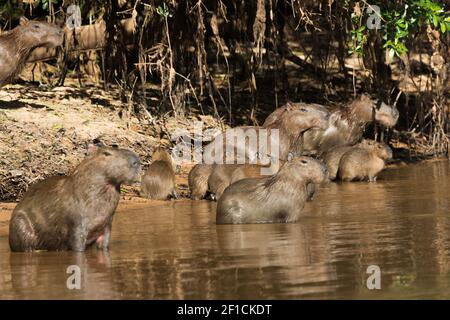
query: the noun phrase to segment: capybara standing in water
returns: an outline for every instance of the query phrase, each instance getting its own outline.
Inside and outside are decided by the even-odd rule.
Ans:
[[[141,187],[141,195],[147,198],[155,200],[167,200],[171,195],[176,199],[175,184],[175,174],[172,157],[167,151],[162,148],[157,148],[153,153],[152,158],[152,162],[142,178]]]
[[[264,223],[279,223],[294,222],[298,220],[308,196],[307,185],[311,183],[321,183],[327,180],[327,170],[325,165],[319,161],[311,158],[310,157],[288,157],[288,161],[282,166],[277,174],[268,177],[244,179],[236,182],[227,187],[218,202],[216,216],[216,223],[221,224]]]
[[[191,199],[195,200],[199,200],[204,199],[208,191],[208,180],[213,170],[214,165],[204,164],[196,164],[189,173],[188,178],[188,183],[191,194]]]
[[[390,147],[384,144],[373,141],[366,141],[363,146],[356,146],[347,151],[342,157],[339,164],[338,177],[343,181],[363,180],[367,179],[371,182],[375,182],[378,174],[380,172],[385,168],[385,161],[392,158],[392,151]]]
[[[9,227],[9,242],[12,251],[54,250],[64,250],[83,251],[88,247],[95,243],[99,249],[107,250],[109,246],[113,216],[119,201],[121,184],[130,184],[138,180],[140,172],[140,164],[139,157],[134,153],[128,150],[104,147],[98,147],[90,145],[91,153],[78,166],[71,175],[52,177],[31,186],[13,212]]]
[[[38,47],[56,47],[62,45],[64,36],[63,30],[55,25],[43,22],[33,21],[29,21],[26,17],[21,17],[19,26],[8,32],[0,36],[0,87],[12,81],[21,71],[28,58],[33,50]]]

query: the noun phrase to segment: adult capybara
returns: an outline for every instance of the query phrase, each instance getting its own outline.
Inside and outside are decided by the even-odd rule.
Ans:
[[[386,127],[394,127],[399,117],[399,112],[395,106],[389,106],[383,103],[379,103],[375,100],[371,99],[368,95],[363,94],[350,103],[346,106],[331,111],[329,126],[327,129],[322,129],[314,128],[304,133],[303,138],[303,151],[307,154],[316,154],[321,155],[325,152],[334,147],[348,145],[353,145],[359,142],[362,138],[366,125],[374,120]],[[273,123],[283,113],[283,109],[279,110],[275,110],[266,120],[263,126],[267,126]],[[299,103],[294,106],[301,108],[309,104]],[[321,106],[313,104],[317,109]]]
[[[329,112],[322,108],[318,108],[307,105],[301,108],[297,108],[294,104],[288,103],[278,117],[268,125],[264,127],[247,126],[229,129],[215,137],[213,141],[204,148],[204,158],[205,162],[210,164],[215,163],[219,164],[228,163],[240,163],[236,159],[237,155],[241,155],[247,164],[255,160],[259,157],[263,157],[267,155],[275,156],[282,160],[286,160],[289,152],[293,151],[297,153],[302,142],[302,133],[312,128],[318,128],[325,130],[328,126]],[[226,158],[230,149],[234,154],[231,160]],[[265,148],[265,154],[261,154],[261,148]],[[279,137],[277,142],[275,137]]]
[[[293,158],[289,157],[287,162],[282,166],[277,174],[268,177],[244,179],[236,182],[227,187],[218,202],[216,216],[216,223],[221,224],[264,223],[279,223],[294,222],[298,220],[307,199],[307,185],[311,183],[321,183],[327,180],[327,170],[325,165],[321,162],[312,158],[302,156]]]
[[[176,198],[175,185],[175,174],[172,157],[167,151],[162,148],[157,148],[153,153],[152,158],[152,162],[142,178],[141,185],[141,195],[147,198],[157,200],[166,200],[171,196]]]
[[[199,200],[204,199],[208,191],[208,180],[213,170],[214,165],[202,164],[196,164],[189,173],[188,178],[188,183],[191,194],[191,199],[195,200]]]
[[[55,47],[60,46],[63,42],[64,33],[62,29],[55,25],[43,22],[33,21],[29,21],[26,17],[21,17],[19,26],[8,32],[0,36],[0,87],[10,82],[19,74],[31,53],[36,47]]]
[[[392,151],[390,147],[382,143],[379,143],[375,141],[366,141],[363,147],[361,146],[354,147],[347,151],[342,157],[339,164],[338,177],[343,181],[363,180],[367,179],[371,182],[375,182],[378,174],[380,172],[385,168],[385,161],[392,158]]]
[[[97,247],[107,251],[109,246],[113,216],[119,201],[121,184],[128,184],[137,181],[140,173],[140,164],[139,157],[134,153],[128,150],[105,147],[98,147],[91,145],[91,152],[69,176],[63,176],[51,177],[31,186],[13,212],[9,227],[9,242],[12,251],[54,250],[64,250],[83,251],[92,244],[96,243]]]

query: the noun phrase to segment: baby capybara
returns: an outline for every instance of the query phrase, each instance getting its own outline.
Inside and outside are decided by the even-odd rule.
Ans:
[[[208,180],[213,170],[214,165],[206,164],[196,164],[189,173],[188,178],[188,183],[191,194],[191,199],[195,200],[199,200],[204,199],[208,191]]]
[[[282,166],[277,174],[268,177],[244,179],[236,182],[227,187],[218,202],[216,216],[216,224],[270,223],[279,223],[294,222],[298,220],[308,196],[307,185],[311,183],[321,183],[328,180],[326,166],[320,161],[307,157],[288,157],[287,162]]]
[[[44,22],[30,21],[23,16],[20,20],[20,25],[8,32],[0,36],[0,86],[9,83],[19,74],[31,53],[36,47],[56,47],[62,45],[64,34],[62,29],[55,25]]]
[[[130,184],[138,180],[140,169],[140,161],[136,154],[128,150],[104,147],[90,145],[91,152],[78,166],[71,175],[51,177],[31,186],[13,212],[9,227],[9,242],[12,251],[22,251],[45,250],[55,251],[64,250],[83,251],[94,243],[103,250],[107,250],[109,246],[113,216],[119,201],[121,184]]]
[[[379,143],[375,141],[366,141],[363,146],[356,146],[347,151],[342,157],[339,164],[338,177],[343,181],[363,180],[367,179],[371,182],[375,182],[378,174],[380,172],[385,168],[385,161],[392,158],[392,151],[390,147],[382,143]]]
[[[173,166],[173,161],[171,156],[167,151],[162,148],[157,148],[153,153],[152,158],[152,162],[142,178],[141,187],[141,195],[149,199],[158,200],[167,200],[171,195],[176,199],[175,184],[175,172]]]

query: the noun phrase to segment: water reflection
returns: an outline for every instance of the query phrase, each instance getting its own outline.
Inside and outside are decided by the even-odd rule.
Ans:
[[[314,201],[307,205],[304,216],[299,223],[264,225],[215,225],[215,204],[207,201],[189,201],[171,202],[161,205],[139,206],[119,212],[115,218],[111,251],[107,254],[94,250],[83,254],[38,252],[30,254],[10,253],[4,232],[0,234],[0,298],[83,298],[220,299],[255,298],[450,298],[450,271],[449,162],[436,162],[387,170],[381,175],[377,183],[357,183],[329,184],[321,187]],[[374,264],[380,266],[382,274],[382,290],[369,291],[366,287],[367,267]],[[66,270],[69,265],[79,265],[82,270],[82,290],[68,290],[66,286],[67,275]]]

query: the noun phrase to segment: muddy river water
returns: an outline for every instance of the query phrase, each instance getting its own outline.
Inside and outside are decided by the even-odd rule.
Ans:
[[[0,298],[113,299],[129,298],[162,299],[257,299],[348,298],[352,299],[407,298],[450,298],[450,196],[449,161],[418,164],[387,170],[381,174],[377,183],[361,183],[329,184],[321,188],[313,202],[307,204],[304,215],[299,223],[263,225],[215,225],[215,203],[204,201],[175,201],[153,205],[138,205],[119,210],[115,218],[110,252],[106,254],[93,249],[83,253],[61,252],[10,253],[6,232],[0,233]],[[377,265],[381,272],[381,290],[369,290],[365,284],[368,278],[367,267]],[[68,278],[67,268],[72,265],[79,266],[81,271],[81,289],[68,290],[66,283]]]

